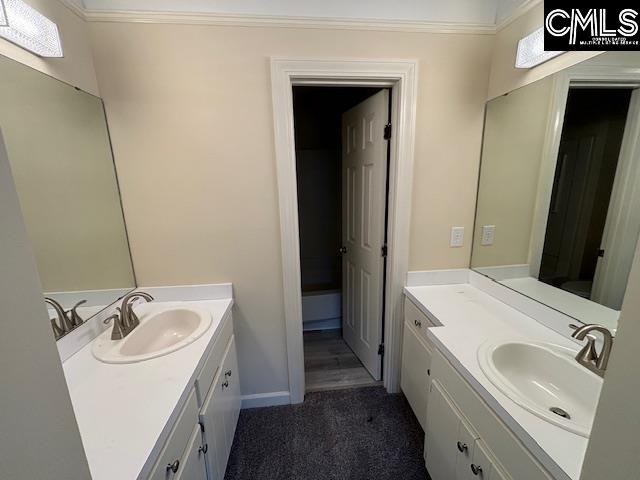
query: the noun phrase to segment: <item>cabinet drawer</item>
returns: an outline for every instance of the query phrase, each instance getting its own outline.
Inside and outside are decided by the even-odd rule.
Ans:
[[[404,314],[405,322],[407,323],[427,341],[431,348],[431,342],[427,337],[427,332],[428,328],[436,326],[436,324],[418,309],[418,307],[407,297],[405,297],[404,306]]]
[[[198,404],[201,408],[213,382],[222,361],[228,343],[233,333],[233,322],[230,315],[222,321],[224,322],[219,336],[216,340],[202,369],[196,380],[196,388]]]
[[[198,408],[195,391],[196,390],[192,390],[183,409],[178,418],[153,469],[150,480],[165,480],[174,479],[176,474],[166,467],[178,461],[178,470],[179,464],[183,462],[183,455],[187,447],[195,425],[198,423]]]

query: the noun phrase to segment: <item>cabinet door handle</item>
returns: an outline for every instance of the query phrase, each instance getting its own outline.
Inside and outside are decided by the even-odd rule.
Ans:
[[[471,469],[474,475],[478,476],[478,475],[482,476],[482,467],[478,465],[472,464],[471,465]]]
[[[222,383],[222,389],[227,388],[228,388],[229,384],[229,383],[226,379],[225,382]]]
[[[231,377],[232,375],[232,370],[227,370],[229,371],[225,372],[225,377]]]
[[[208,444],[205,443],[205,444],[199,447],[199,453],[206,454],[208,450]]]
[[[178,471],[180,463],[179,459],[176,459],[174,462],[167,465],[167,471],[171,470],[174,474],[175,473]]]
[[[459,440],[457,443],[457,449],[462,453],[468,450],[468,448],[467,444],[463,443],[462,444]]]
[[[414,319],[414,324],[419,328],[421,328],[421,321],[420,321],[416,319],[415,321]]]

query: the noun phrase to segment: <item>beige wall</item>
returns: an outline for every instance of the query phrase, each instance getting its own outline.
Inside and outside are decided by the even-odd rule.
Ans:
[[[490,80],[488,92],[488,99],[493,98],[539,79],[599,54],[599,52],[569,52],[561,55],[533,69],[518,69],[514,67],[518,41],[522,38],[543,25],[544,19],[543,2],[541,2],[525,14],[519,17],[498,32],[495,38],[495,43],[492,56]]]
[[[141,286],[233,281],[237,303],[236,320],[244,394],[288,390],[276,176],[269,66],[269,56],[384,58],[418,59],[420,63],[410,269],[468,266],[479,156],[492,36],[446,35],[311,29],[227,27],[102,23],[90,25],[100,89],[105,101],[113,141],[136,272]],[[450,226],[467,226],[467,247],[460,249],[448,248]]]
[[[134,282],[116,179],[103,107],[100,99],[7,58],[0,57],[0,124],[5,140],[14,180],[20,198],[23,215],[37,262],[40,278],[45,292],[109,289],[133,287]]]
[[[91,46],[89,40],[87,23],[76,15],[58,0],[23,0],[27,3],[57,24],[61,37],[64,54],[64,58],[41,58],[7,41],[0,39],[0,55],[4,55],[61,80],[71,84],[93,94],[98,94],[97,82],[93,65]]]
[[[492,100],[487,104],[477,208],[477,217],[471,265],[477,267],[523,264],[529,263],[529,249],[538,188],[538,182],[553,85],[553,76],[544,79]],[[496,225],[495,242],[489,246],[480,245],[482,225]]]

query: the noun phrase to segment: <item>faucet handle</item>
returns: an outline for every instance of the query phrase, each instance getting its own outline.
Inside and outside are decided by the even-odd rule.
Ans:
[[[54,336],[55,340],[59,340],[65,333],[64,329],[59,326],[58,325],[55,320],[56,319],[50,319],[51,324],[54,334]]]
[[[595,347],[595,338],[588,334],[586,338],[587,342],[577,355],[576,358],[579,362],[597,362],[598,358],[599,357]]]
[[[108,325],[113,319],[113,324],[111,336],[111,340],[120,340],[126,336],[125,328],[121,320],[121,316],[117,313],[115,313],[103,320],[103,324]]]
[[[81,305],[87,303],[87,299],[78,302],[67,312],[67,316],[69,317],[72,324],[74,328],[80,326],[84,321],[84,320],[77,311],[77,308]]]
[[[104,319],[103,322],[104,325],[109,325],[109,324],[112,320],[116,320],[119,318],[118,314],[112,314],[112,315]]]

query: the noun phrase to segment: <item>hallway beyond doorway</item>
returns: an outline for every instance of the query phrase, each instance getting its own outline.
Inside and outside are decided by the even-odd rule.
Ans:
[[[381,385],[383,382],[376,382],[367,371],[353,352],[343,340],[340,329],[312,331],[304,332],[305,380],[307,392],[329,390],[333,390],[358,386]]]

